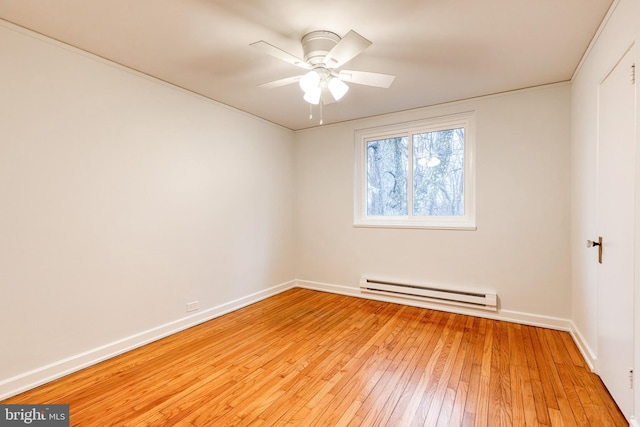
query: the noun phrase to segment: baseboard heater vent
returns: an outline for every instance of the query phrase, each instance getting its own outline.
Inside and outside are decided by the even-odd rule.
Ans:
[[[362,292],[415,299],[415,300],[459,306],[493,311],[497,311],[497,294],[472,291],[473,292],[457,290],[407,283],[362,277],[360,281],[360,288]]]

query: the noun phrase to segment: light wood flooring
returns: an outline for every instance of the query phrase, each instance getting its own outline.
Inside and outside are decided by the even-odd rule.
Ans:
[[[1,403],[70,403],[71,425],[84,426],[401,426],[628,426],[597,376],[591,373],[568,333],[296,288],[122,355],[10,399]]]

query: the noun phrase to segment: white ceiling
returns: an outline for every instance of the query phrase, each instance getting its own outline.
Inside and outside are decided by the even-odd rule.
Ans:
[[[494,0],[472,1],[450,0],[53,0],[0,0],[0,18],[69,44],[294,130],[318,126],[317,106],[314,119],[309,120],[309,108],[297,84],[268,90],[256,86],[262,83],[301,74],[299,69],[249,46],[253,42],[263,40],[297,56],[302,57],[300,38],[313,30],[329,30],[343,37],[351,28],[374,43],[343,68],[393,74],[397,77],[390,89],[371,88],[354,84],[342,101],[323,107],[324,123],[332,123],[545,84],[569,80],[613,0]]]

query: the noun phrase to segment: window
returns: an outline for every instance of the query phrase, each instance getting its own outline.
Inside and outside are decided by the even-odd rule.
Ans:
[[[475,229],[475,190],[473,120],[473,112],[357,131],[355,140],[356,150],[356,193],[354,225],[377,227],[411,227],[424,228]]]

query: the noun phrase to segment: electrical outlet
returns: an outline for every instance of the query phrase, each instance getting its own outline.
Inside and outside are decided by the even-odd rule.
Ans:
[[[190,312],[198,310],[198,301],[192,301],[194,302],[187,303],[186,310],[188,312]]]

